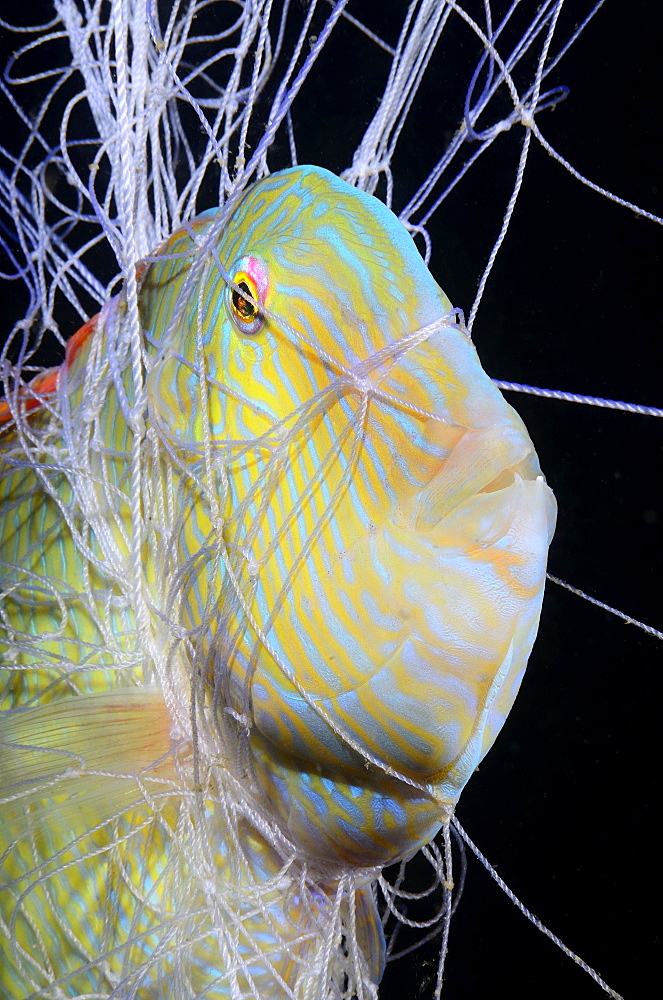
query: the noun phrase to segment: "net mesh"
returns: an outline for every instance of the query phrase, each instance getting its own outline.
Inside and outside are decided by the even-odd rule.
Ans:
[[[145,424],[145,354],[136,266],[178,227],[209,206],[225,206],[252,181],[291,164],[309,161],[311,122],[328,112],[327,97],[313,87],[340,57],[365,64],[367,100],[360,111],[344,111],[343,81],[333,99],[339,117],[328,127],[328,163],[351,183],[384,199],[413,234],[424,257],[430,261],[440,207],[508,134],[512,141],[512,169],[495,179],[503,196],[466,318],[470,332],[480,326],[480,307],[518,201],[534,145],[566,164],[545,137],[545,114],[566,96],[557,66],[588,24],[564,21],[562,3],[496,5],[418,0],[378,19],[360,4],[261,0],[182,2],[56,0],[46,23],[16,32],[2,91],[19,139],[0,150],[4,272],[27,297],[1,356],[7,423],[3,445],[3,503],[20,513],[20,527],[3,542],[3,707],[58,704],[64,694],[105,694],[158,687],[182,736],[175,753],[136,780],[59,750],[48,751],[3,805],[5,883],[1,913],[4,980],[10,997],[367,997],[376,995],[381,958],[372,918],[379,908],[391,958],[432,937],[443,960],[451,908],[451,837],[424,850],[425,888],[407,885],[404,866],[388,879],[372,870],[320,871],[262,813],[192,676],[204,669],[177,613],[189,566],[172,573],[181,483],[173,471],[178,460]],[[57,399],[44,392],[50,364],[58,364],[70,332],[100,310],[106,350],[90,354]],[[208,457],[186,486],[216,516],[224,498],[223,475]],[[122,414],[124,430],[109,448],[110,399]],[[233,601],[243,599],[231,551],[224,550]],[[99,787],[118,798],[114,816],[102,816]],[[37,820],[45,808],[60,818],[45,835]],[[620,198],[622,207],[656,223],[658,217]],[[449,78],[450,49],[463,88]],[[441,988],[441,966],[428,983],[433,993]],[[76,825],[75,809],[84,810],[85,828]]]

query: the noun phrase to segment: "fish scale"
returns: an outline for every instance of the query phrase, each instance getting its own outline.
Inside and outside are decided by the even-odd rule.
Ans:
[[[42,383],[42,408],[19,397],[17,430],[4,403],[1,479],[5,662],[1,728],[7,761],[4,878],[12,884],[0,897],[12,999],[61,978],[66,995],[132,987],[137,997],[167,996],[173,977],[207,996],[305,996],[315,981],[343,982],[343,927],[357,928],[356,975],[375,987],[385,962],[382,926],[370,884],[380,867],[410,856],[448,821],[463,787],[492,743],[512,706],[536,632],[555,508],[526,430],[480,367],[475,350],[404,228],[381,203],[318,167],[299,167],[264,178],[223,211],[206,213],[174,235],[137,270],[147,398],[140,441],[142,494],[132,496],[136,423],[125,416],[140,397],[127,349],[125,292],[109,303],[74,342],[56,380]],[[141,566],[132,563],[136,500],[142,510]],[[146,595],[148,626],[139,628],[132,603],[137,592]]]

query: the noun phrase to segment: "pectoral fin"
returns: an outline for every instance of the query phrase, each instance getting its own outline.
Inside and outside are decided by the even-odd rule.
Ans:
[[[15,709],[0,713],[0,797],[3,827],[19,824],[23,830],[45,820],[75,828],[104,821],[145,798],[143,789],[162,790],[176,777],[171,748],[171,719],[161,693],[155,688],[132,688],[66,698],[43,705]]]

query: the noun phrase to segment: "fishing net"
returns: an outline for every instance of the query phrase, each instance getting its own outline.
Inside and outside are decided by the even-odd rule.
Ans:
[[[296,163],[320,162],[389,205],[411,232],[423,256],[466,312],[463,322],[479,343],[487,370],[530,383],[529,423],[546,428],[554,402],[540,384],[579,386],[617,398],[625,376],[619,363],[615,388],[568,376],[576,348],[576,287],[545,318],[547,335],[565,337],[545,375],[541,349],[525,331],[509,372],[499,362],[523,283],[547,285],[550,276],[511,275],[508,234],[526,200],[529,170],[553,170],[643,228],[661,220],[572,167],[547,137],[565,96],[566,52],[591,37],[599,7],[568,12],[561,2],[494,4],[429,1],[385,5],[257,0],[179,3],[55,1],[40,25],[3,27],[13,51],[1,88],[14,135],[0,150],[3,270],[15,294],[2,361],[4,395],[3,502],[19,512],[15,531],[3,537],[3,708],[53,704],[53,726],[63,724],[62,695],[104,695],[126,743],[124,766],[153,757],[154,744],[122,720],[115,693],[158,688],[181,737],[173,752],[136,778],[108,772],[107,756],[90,748],[2,755],[12,792],[3,802],[2,975],[9,997],[374,997],[384,956],[373,928],[379,911],[394,969],[411,968],[413,950],[424,943],[423,983],[429,994],[439,991],[451,908],[451,835],[385,875],[369,868],[330,873],[313,866],[260,808],[202,694],[201,665],[178,612],[186,574],[172,571],[181,484],[163,468],[180,462],[145,424],[145,348],[140,313],[141,266],[169,235],[206,208],[227,206],[253,181]],[[106,350],[87,355],[85,369],[72,365],[66,394],[49,395],[49,366],[60,364],[70,335],[100,310]],[[188,492],[217,517],[225,496],[222,464],[207,463],[186,481]],[[628,296],[607,288],[627,339],[643,327]],[[634,604],[593,585],[563,572],[612,606],[634,609]],[[110,396],[125,429],[109,450]],[[229,546],[227,577],[240,600],[235,554]],[[659,410],[638,408],[627,420],[652,423]],[[91,719],[89,732],[102,742],[105,716]],[[655,620],[650,588],[636,603]],[[642,515],[647,526],[657,524],[654,501]],[[118,802],[113,816],[104,815],[104,795]],[[46,835],[38,822],[47,808],[51,819]],[[642,448],[654,455],[653,433]]]

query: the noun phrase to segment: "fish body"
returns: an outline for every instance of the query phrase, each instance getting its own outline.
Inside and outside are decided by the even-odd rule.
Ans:
[[[465,783],[492,744],[514,701],[535,636],[556,509],[525,428],[482,370],[472,343],[403,226],[384,205],[321,168],[297,167],[262,179],[223,211],[205,213],[174,234],[138,271],[143,385],[123,332],[131,312],[124,294],[108,304],[75,345],[32,413],[9,425],[0,444],[5,647],[1,733],[11,765],[3,782],[7,888],[0,897],[12,997],[23,996],[20,977],[36,991],[51,977],[66,977],[65,996],[96,988],[103,996],[131,980],[139,997],[166,996],[176,974],[209,997],[306,995],[315,974],[340,982],[327,942],[356,927],[358,973],[375,988],[385,962],[382,930],[370,884],[380,867],[412,855],[448,821]],[[67,926],[53,918],[59,906],[67,909]],[[36,972],[26,953],[41,955]]]

